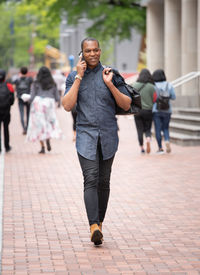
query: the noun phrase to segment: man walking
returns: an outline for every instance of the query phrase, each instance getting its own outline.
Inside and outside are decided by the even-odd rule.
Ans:
[[[3,124],[4,130],[4,144],[6,152],[8,152],[12,149],[11,148],[9,140],[9,133],[10,113],[10,108],[11,106],[14,102],[14,90],[11,84],[5,82],[6,74],[5,70],[1,69],[0,70],[0,153],[1,151],[1,124]]]
[[[28,68],[26,67],[22,67],[20,70],[20,78],[16,79],[14,83],[16,86],[17,95],[20,114],[20,118],[23,129],[23,134],[25,135],[27,131],[29,116],[30,108],[30,104],[27,100],[27,102],[24,102],[22,98],[21,98],[23,94],[30,94],[30,91],[31,85],[33,81],[32,77],[28,77]],[[26,109],[26,121],[24,118],[24,109]]]
[[[118,129],[115,114],[115,108],[116,104],[127,111],[130,107],[131,100],[125,87],[121,86],[115,87],[112,81],[113,73],[109,68],[105,68],[101,65],[100,60],[101,51],[98,40],[94,38],[85,38],[81,44],[82,55],[77,64],[77,70],[70,73],[66,81],[66,90],[63,98],[62,103],[66,111],[71,111],[76,104],[77,115],[76,128],[77,135],[76,138],[76,145],[78,156],[84,179],[84,199],[91,232],[91,241],[96,245],[102,244],[103,237],[102,230],[102,223],[104,220],[108,202],[110,190],[110,177],[113,160],[118,147]]]

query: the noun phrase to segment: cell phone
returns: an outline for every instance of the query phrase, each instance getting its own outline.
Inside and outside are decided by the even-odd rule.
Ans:
[[[84,56],[82,51],[79,53],[79,57],[82,57],[81,61],[85,61]]]

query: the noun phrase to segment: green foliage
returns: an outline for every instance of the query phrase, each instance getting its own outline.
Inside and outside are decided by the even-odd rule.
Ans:
[[[114,43],[113,39],[112,39],[108,41],[104,40],[99,40],[100,46],[102,50],[101,55],[101,63],[104,65],[109,66],[114,63],[114,54],[113,56],[114,50]]]
[[[10,57],[12,49],[13,48],[9,46],[13,44],[13,40],[11,35],[10,34],[9,23],[10,25],[11,19],[11,13],[9,10],[5,9],[3,9],[0,5],[0,15],[1,13],[0,20],[1,29],[0,34],[0,57],[1,55],[0,62],[0,66],[1,68],[5,68],[7,69],[10,62]]]
[[[0,52],[1,56],[0,63],[0,67],[7,68],[14,65],[16,67],[21,67],[22,65],[29,66],[30,62],[30,54],[29,50],[32,45],[34,57],[36,62],[43,62],[44,58],[45,47],[48,43],[55,47],[58,47],[59,35],[59,23],[53,24],[49,17],[48,19],[46,15],[48,11],[48,5],[45,6],[45,9],[41,9],[37,4],[33,3],[28,4],[24,1],[16,3],[16,1],[10,1],[0,5],[0,23],[1,27],[0,38]],[[13,19],[14,24],[13,29],[13,33],[11,33],[10,23]],[[50,3],[52,1],[47,1]]]
[[[0,37],[0,52],[1,56],[0,63],[0,67],[7,67],[13,64],[18,67],[22,65],[29,65],[30,61],[29,47],[33,44],[33,51],[36,62],[43,62],[45,47],[48,44],[58,48],[59,36],[59,25],[62,13],[67,12],[67,20],[69,24],[78,25],[79,19],[84,18],[91,20],[92,24],[88,31],[88,35],[94,36],[102,42],[105,56],[111,56],[112,42],[107,47],[106,42],[116,37],[122,40],[130,37],[132,27],[136,28],[140,33],[145,33],[146,17],[146,10],[138,5],[138,0],[86,0],[25,0],[8,0],[10,1],[0,0],[0,24],[1,28]],[[14,20],[14,33],[12,34],[9,25],[12,20]]]
[[[90,0],[91,1],[79,0],[40,0],[38,4],[42,7],[49,2],[49,9],[47,15],[51,18],[53,22],[60,22],[60,16],[65,10],[67,13],[67,19],[69,24],[74,24],[76,25],[81,18],[85,17],[89,19],[93,22],[92,26],[88,30],[88,34],[96,37],[99,39],[109,39],[115,37],[117,37],[122,40],[123,39],[130,38],[131,32],[131,28],[136,28],[139,32],[143,34],[145,33],[146,19],[146,9],[138,4],[139,1],[135,0],[100,0],[96,1]],[[38,0],[27,0],[28,3],[36,3]]]

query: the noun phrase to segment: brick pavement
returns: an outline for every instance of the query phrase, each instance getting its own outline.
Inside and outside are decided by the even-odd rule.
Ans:
[[[82,186],[82,177],[72,138],[72,125],[71,114],[66,112],[62,109],[58,109],[59,119],[66,138],[60,141],[52,140],[53,151],[44,155],[38,155],[39,144],[25,143],[20,124],[18,111],[16,103],[12,110],[11,139],[12,151],[5,155],[5,169],[3,223],[2,275],[36,275],[40,274],[55,275],[125,274],[188,274],[193,275],[200,274],[200,183],[199,179],[200,171],[200,147],[180,147],[172,144],[172,154],[156,156],[155,152],[157,148],[154,139],[152,143],[152,154],[144,156],[140,155],[133,120],[121,117],[119,121],[120,131],[120,145],[113,167],[111,182],[111,194],[107,214],[103,228],[105,243],[100,247],[94,247],[89,240],[89,228],[83,203]]]

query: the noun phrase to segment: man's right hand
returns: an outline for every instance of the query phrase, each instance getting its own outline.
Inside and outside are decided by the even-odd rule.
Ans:
[[[87,67],[87,63],[83,60],[82,62],[82,57],[80,57],[78,62],[77,65],[77,75],[79,75],[81,77],[85,76],[84,75],[84,73]]]

